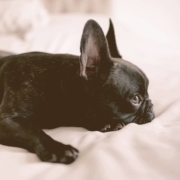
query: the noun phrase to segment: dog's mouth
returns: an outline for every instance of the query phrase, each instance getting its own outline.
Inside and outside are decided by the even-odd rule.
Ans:
[[[145,101],[140,109],[137,113],[137,116],[136,117],[132,122],[139,124],[144,124],[152,121],[155,117],[155,115],[153,109],[153,104],[152,104],[150,99],[149,99]]]

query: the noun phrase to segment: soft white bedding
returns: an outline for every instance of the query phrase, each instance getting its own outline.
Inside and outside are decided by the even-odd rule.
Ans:
[[[144,70],[150,81],[149,93],[154,105],[156,117],[152,123],[142,125],[130,124],[119,131],[106,133],[92,132],[82,128],[69,128],[63,127],[51,130],[44,130],[55,139],[64,143],[72,145],[81,151],[79,157],[75,162],[70,165],[54,164],[40,162],[36,155],[19,148],[9,147],[0,145],[0,180],[10,180],[14,179],[21,180],[57,180],[61,179],[66,180],[121,180],[180,180],[180,50],[179,52],[180,43],[177,31],[178,25],[174,27],[168,27],[169,31],[160,32],[158,28],[150,31],[147,25],[142,31],[143,22],[136,18],[132,17],[132,23],[130,21],[130,15],[128,21],[120,19],[113,19],[116,32],[119,49],[124,58],[134,63]],[[108,18],[103,16],[89,16],[61,15],[52,17],[49,25],[41,27],[22,36],[14,35],[0,35],[0,49],[11,51],[18,53],[29,51],[44,51],[54,53],[64,53],[79,54],[79,47],[83,26],[87,19],[92,18],[98,21],[105,33],[108,28]],[[136,24],[135,20],[142,26],[134,26],[131,24]]]

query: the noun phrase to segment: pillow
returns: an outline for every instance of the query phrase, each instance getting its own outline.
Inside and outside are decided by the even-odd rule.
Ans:
[[[41,4],[38,0],[0,0],[0,33],[25,33],[39,26],[44,25],[49,22],[49,17],[47,12],[46,10]]]

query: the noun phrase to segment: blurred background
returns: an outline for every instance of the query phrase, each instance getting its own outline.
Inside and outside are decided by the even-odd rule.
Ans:
[[[0,0],[0,50],[11,51],[17,53],[32,51],[44,51],[54,53],[68,53],[79,54],[79,44],[84,24],[89,19],[95,19],[101,26],[106,34],[108,27],[108,22],[109,18],[112,18],[115,28],[118,46],[119,46],[120,50],[126,58],[144,58],[149,52],[151,58],[160,54],[163,53],[170,57],[172,53],[169,54],[169,50],[173,51],[173,55],[179,55],[180,37],[179,33],[180,31],[180,0],[98,0]]]

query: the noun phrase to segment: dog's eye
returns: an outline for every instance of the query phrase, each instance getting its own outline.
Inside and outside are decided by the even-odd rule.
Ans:
[[[136,105],[138,105],[141,101],[140,97],[137,95],[136,95],[131,98],[131,102]]]

